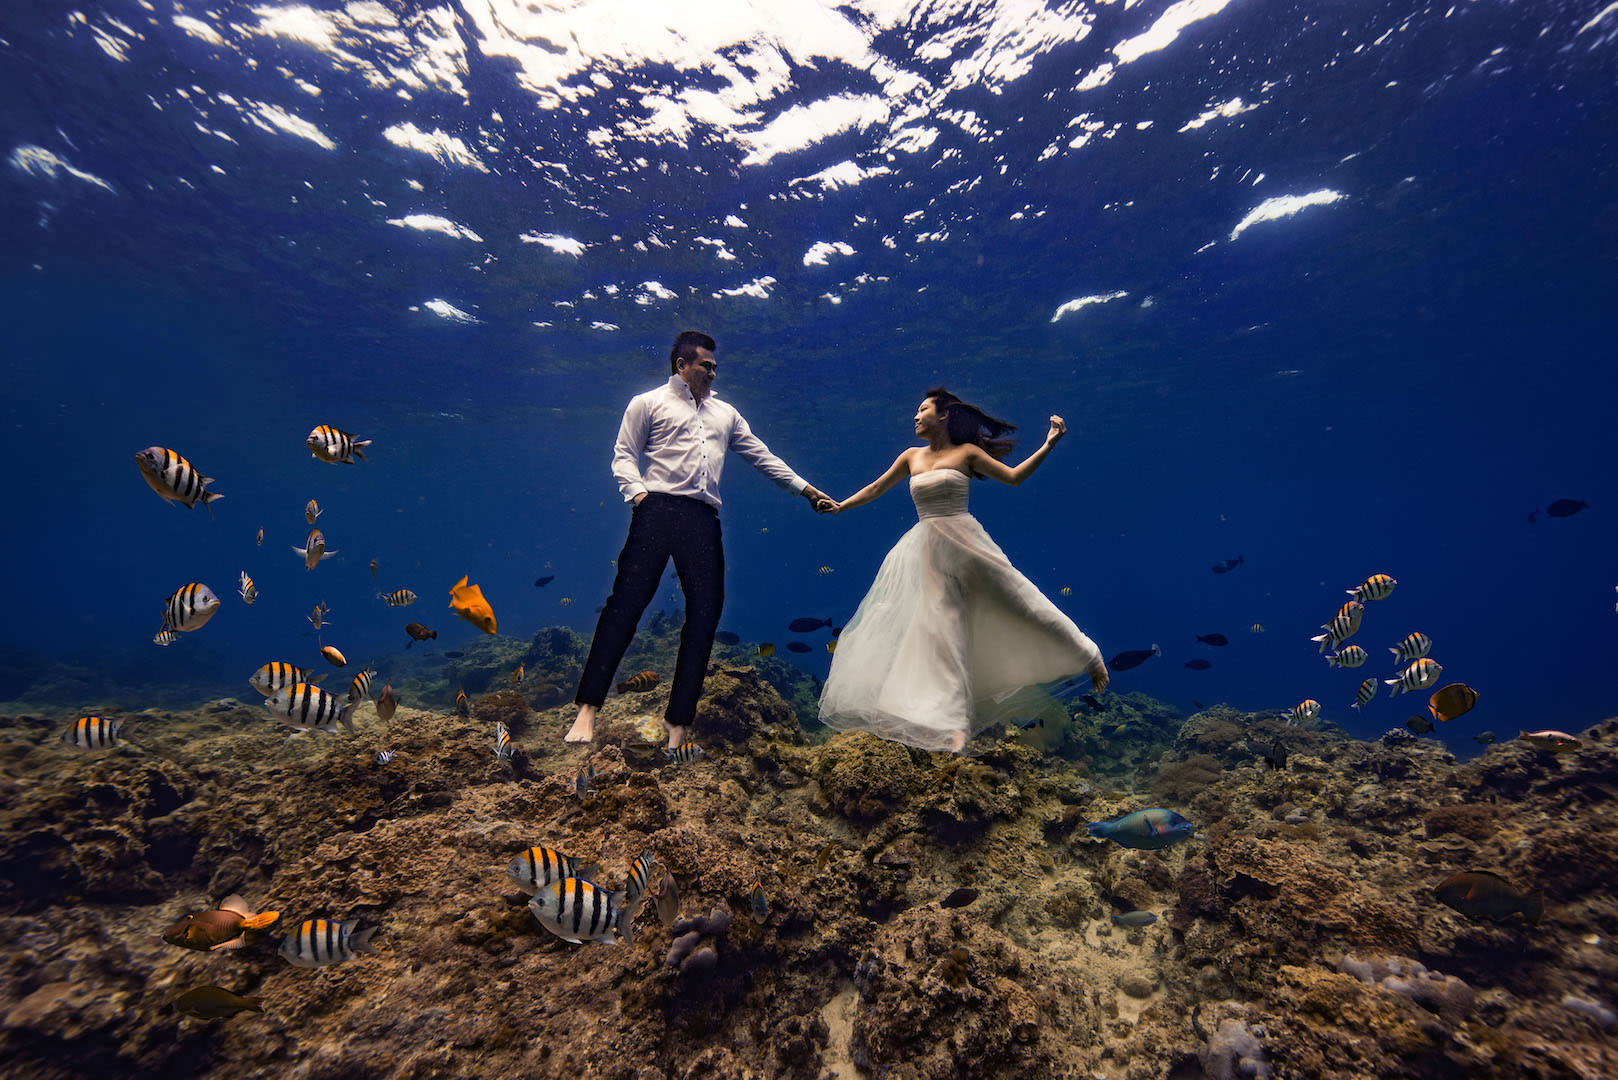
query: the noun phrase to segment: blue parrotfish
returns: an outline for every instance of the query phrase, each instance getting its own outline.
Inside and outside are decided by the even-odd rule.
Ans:
[[[1161,808],[1146,808],[1110,821],[1089,822],[1086,827],[1092,837],[1112,840],[1124,847],[1143,850],[1161,849],[1190,838],[1194,830],[1194,825],[1176,812]]]

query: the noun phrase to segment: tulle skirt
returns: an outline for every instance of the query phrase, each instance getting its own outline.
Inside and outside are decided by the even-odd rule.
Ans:
[[[949,750],[963,731],[967,738],[1005,719],[1018,690],[1082,673],[1100,658],[1096,645],[1019,571],[969,513],[924,518],[905,534],[885,558],[871,588],[841,634],[820,702],[820,721],[838,730],[862,730],[922,749]]]

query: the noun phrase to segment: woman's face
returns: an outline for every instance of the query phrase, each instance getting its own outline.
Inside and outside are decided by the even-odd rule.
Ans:
[[[925,398],[921,403],[915,415],[914,421],[916,434],[920,436],[926,436],[936,430],[941,430],[944,423],[944,416],[935,399]]]

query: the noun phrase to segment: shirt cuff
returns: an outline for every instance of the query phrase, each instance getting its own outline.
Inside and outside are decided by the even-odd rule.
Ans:
[[[788,485],[794,495],[801,495],[810,486],[808,482],[801,477],[797,477]]]
[[[649,493],[649,489],[642,485],[632,485],[624,490],[624,501],[627,503],[634,503],[637,495]]]

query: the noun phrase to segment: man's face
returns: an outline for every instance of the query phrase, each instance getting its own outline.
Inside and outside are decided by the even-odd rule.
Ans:
[[[711,351],[697,346],[697,355],[695,360],[681,360],[676,373],[692,390],[694,394],[705,394],[711,387],[717,366]]]

